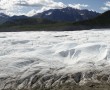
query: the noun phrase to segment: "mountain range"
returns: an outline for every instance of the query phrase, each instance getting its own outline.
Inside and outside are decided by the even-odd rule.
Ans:
[[[99,15],[101,13],[98,13],[93,11],[85,10],[87,9],[82,10],[76,9],[69,7],[61,9],[52,9],[45,11],[41,13],[39,13],[33,16],[33,17],[38,18],[44,18],[52,21],[67,22],[71,22],[69,21],[73,22],[87,20],[95,17]]]
[[[68,7],[67,8],[59,9],[52,9],[45,11],[41,13],[39,13],[31,17],[28,17],[23,15],[19,16],[13,16],[11,17],[6,15],[2,13],[0,15],[0,20],[1,18],[0,22],[1,26],[0,24],[0,31],[10,31],[10,30],[14,31],[25,30],[30,30],[28,31],[32,30],[36,31],[37,30],[44,30],[49,31],[47,30],[56,31],[66,31],[71,30],[69,31],[78,30],[83,30],[99,28],[110,28],[110,11],[107,11],[101,14],[93,11],[85,10],[81,10],[75,9]]]
[[[78,27],[80,26],[84,26],[88,29],[101,28],[110,28],[110,10],[108,11],[107,11],[103,13],[97,17],[96,17],[92,19],[82,21],[73,23],[75,25]]]
[[[37,13],[37,14],[31,17],[23,16],[25,15],[17,16],[13,16],[11,17],[2,13],[0,13],[0,24],[7,23],[16,23],[19,19],[19,21],[25,19],[25,20],[28,19],[31,23],[31,19],[30,21],[29,18],[30,20],[31,18],[33,23],[33,18],[35,19],[37,18],[46,19],[51,21],[60,22],[65,22],[63,21],[68,22],[73,22],[85,20],[93,18],[101,14],[93,11],[86,10],[82,10],[76,9],[69,7],[61,9],[52,9],[45,11],[41,13]],[[23,23],[22,21],[21,23]],[[36,20],[35,21],[36,23]]]
[[[0,13],[0,24],[2,24],[7,21],[7,20],[11,17],[3,13]]]

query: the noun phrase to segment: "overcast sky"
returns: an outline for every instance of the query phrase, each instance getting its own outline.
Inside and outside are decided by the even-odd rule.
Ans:
[[[35,14],[36,13],[44,11],[49,9],[53,9],[58,8],[56,9],[63,8],[64,8],[68,6],[79,9],[86,9],[93,10],[99,12],[103,12],[110,9],[110,0],[0,0],[0,12],[7,13],[5,14],[12,15],[24,15],[22,14],[30,16]]]

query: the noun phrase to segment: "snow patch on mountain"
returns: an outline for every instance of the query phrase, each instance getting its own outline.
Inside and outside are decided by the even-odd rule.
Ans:
[[[45,15],[51,15],[52,13],[53,12],[49,12]]]

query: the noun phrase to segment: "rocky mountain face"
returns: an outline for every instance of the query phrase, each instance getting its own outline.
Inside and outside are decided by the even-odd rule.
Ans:
[[[17,15],[11,17],[2,13],[0,15],[0,24],[3,24],[4,26],[7,25],[28,25],[33,24],[31,25],[35,24],[34,25],[39,23],[44,24],[46,24],[46,22],[48,23],[59,22],[63,22],[61,21],[68,22],[74,22],[78,21],[87,20],[95,17],[99,15],[99,13],[91,11],[85,10],[80,10],[69,7],[61,9],[51,9],[47,11],[45,11],[41,13],[39,13],[31,17],[28,17],[24,15],[19,16],[15,16]]]
[[[37,25],[42,24],[40,25],[47,24],[56,23],[54,22],[46,19],[34,18],[26,17],[22,17],[18,16],[20,17],[11,17],[11,18],[2,24],[5,26],[17,26],[22,25],[20,26],[25,25]]]
[[[7,21],[10,17],[9,16],[4,14],[5,13],[0,13],[0,24],[1,24]]]
[[[67,21],[65,22],[72,21],[73,22],[85,20],[93,18],[101,14],[98,13],[93,11],[86,10],[82,10],[76,9],[69,7],[61,9],[52,9],[45,11],[41,13],[39,13],[33,16],[34,17],[39,18],[43,18],[48,19],[54,21]]]
[[[80,22],[79,23],[79,24],[92,25],[97,26],[95,25],[100,26],[104,26],[108,25],[106,26],[110,25],[110,10],[108,11],[107,11],[103,13],[97,17],[93,19],[88,20]]]
[[[92,19],[82,21],[74,23],[74,25],[78,26],[76,27],[83,26],[88,27],[88,29],[101,28],[110,28],[110,10],[108,11],[107,11],[96,17]]]
[[[13,15],[15,16],[9,16],[3,13],[0,13],[0,24],[1,24],[11,21],[9,22],[13,22],[15,20],[27,19],[28,17],[24,15],[19,16]]]

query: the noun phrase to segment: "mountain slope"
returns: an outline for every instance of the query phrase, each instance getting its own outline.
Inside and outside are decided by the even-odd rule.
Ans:
[[[24,17],[23,19],[21,15],[21,18],[20,16],[18,17],[10,17],[13,18],[9,20],[0,26],[0,31],[20,31],[18,30],[22,31],[26,31],[24,30],[30,31],[32,30],[37,31],[41,30],[50,31],[68,31],[83,30],[95,29],[100,28],[110,28],[110,11],[108,11],[92,19],[82,21],[74,22],[75,23],[71,22],[57,22],[46,19],[39,18],[33,17],[28,17],[22,16]],[[10,26],[10,30],[9,28]]]
[[[26,25],[31,25],[44,24],[54,23],[54,22],[49,20],[38,18],[34,18],[23,16],[25,17],[20,16],[22,17],[19,16],[17,17],[11,17],[9,20],[2,24],[4,26],[16,26],[23,25],[21,26]]]
[[[9,16],[4,14],[5,13],[0,13],[0,24],[4,23],[6,21],[10,18]]]
[[[108,11],[107,11],[97,17],[93,19],[83,21],[79,22],[78,22],[75,24],[83,25],[96,26],[102,26],[100,27],[106,26],[110,26],[110,10]]]
[[[85,20],[93,18],[99,15],[99,13],[91,11],[86,10],[82,10],[76,9],[69,7],[61,9],[51,9],[35,15],[33,17],[39,18],[43,18],[48,19],[54,21],[64,21],[68,22],[72,21],[73,22]]]

